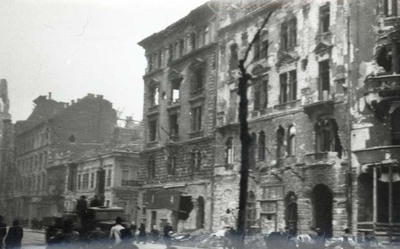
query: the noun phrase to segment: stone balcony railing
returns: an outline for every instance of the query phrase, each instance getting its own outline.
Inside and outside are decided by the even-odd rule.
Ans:
[[[328,92],[329,91],[324,91],[320,97],[317,92],[313,93],[311,93],[311,89],[309,88],[303,88],[301,91],[302,95],[301,100],[301,105],[303,106],[304,112],[305,113],[310,116],[317,116],[323,113],[333,113],[334,109],[334,99],[335,101],[334,95]]]
[[[363,164],[371,164],[384,162],[386,160],[395,160],[400,161],[400,145],[395,145],[393,146],[382,146],[376,147],[357,150],[353,151],[357,158],[359,163],[362,165]]]
[[[135,180],[122,180],[121,182],[121,186],[141,186],[143,183],[143,181]]]
[[[325,152],[320,152],[308,153],[304,155],[304,163],[307,165],[331,165],[335,163],[338,158],[338,152],[332,151],[327,151]]]

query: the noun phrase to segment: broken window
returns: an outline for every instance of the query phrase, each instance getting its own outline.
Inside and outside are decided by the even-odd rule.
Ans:
[[[209,27],[205,27],[203,33],[203,43],[204,41],[203,45],[207,45],[209,42]]]
[[[253,110],[257,110],[264,109],[268,106],[268,78],[267,78],[262,81],[259,81],[254,83],[253,94],[253,102],[254,100]]]
[[[384,0],[384,12],[385,16],[397,16],[398,12],[398,5],[397,0]]]
[[[107,174],[107,185],[105,186],[110,187],[112,183],[112,170],[110,169],[108,169]]]
[[[192,50],[195,50],[197,48],[196,39],[197,39],[196,37],[196,33],[191,33],[190,38],[190,42]]]
[[[202,129],[202,106],[196,106],[198,107],[193,107],[191,111],[191,127],[193,132],[197,131],[201,131]]]
[[[180,89],[181,79],[178,80],[176,79],[172,81],[171,88],[171,101],[172,103],[176,103],[179,102],[180,98]]]
[[[319,13],[320,15],[320,32],[322,33],[329,32],[330,20],[330,7],[329,3],[325,5],[320,7]]]
[[[238,68],[238,45],[235,43],[230,46],[230,52],[231,54],[229,64],[229,70],[233,70]]]
[[[294,70],[289,72],[280,75],[280,104],[283,104],[297,99],[297,78],[296,71]]]
[[[155,159],[153,158],[149,158],[148,161],[147,169],[148,171],[148,178],[153,179],[155,176]]]
[[[148,136],[149,142],[151,142],[156,141],[157,137],[157,120],[149,120],[148,130],[149,132],[149,138]]]
[[[167,174],[170,175],[175,175],[176,173],[176,164],[177,158],[174,156],[170,156],[168,157],[167,170]]]
[[[296,45],[297,41],[297,32],[296,28],[297,26],[297,22],[295,18],[292,18],[292,19],[286,22],[284,22],[281,26],[281,49],[284,50],[288,50],[293,49]]]
[[[319,62],[319,99],[322,100],[327,100],[329,99],[330,85],[330,73],[329,60],[327,60]]]
[[[252,227],[256,226],[257,224],[257,218],[256,205],[257,203],[255,194],[253,191],[249,191],[248,193],[248,197],[246,207],[246,227],[250,229]]]
[[[162,67],[163,57],[163,51],[160,50],[158,54],[157,61],[158,59],[158,67]]]
[[[199,66],[192,68],[191,87],[191,92],[192,94],[199,93],[199,91],[203,89],[204,85],[205,75],[205,70],[204,66]]]
[[[184,52],[184,39],[180,39],[179,44],[179,57],[183,56]]]
[[[170,132],[170,136],[172,139],[180,137],[179,136],[179,129],[178,114],[176,113],[169,115]]]
[[[153,56],[152,55],[147,57],[148,65],[148,72],[150,72],[154,69],[153,64]]]
[[[392,115],[391,124],[392,142],[393,145],[400,145],[400,107],[396,108]]]
[[[191,162],[192,172],[198,172],[200,171],[201,163],[201,157],[202,155],[200,150],[193,150],[191,153]]]
[[[225,153],[226,153],[225,158],[225,163],[228,165],[232,165],[234,162],[234,157],[233,142],[233,138],[231,137],[229,137],[226,142],[226,146]]]
[[[284,142],[285,132],[283,127],[281,126],[280,125],[277,131],[277,159],[280,159],[284,157],[285,155]]]
[[[173,51],[173,46],[174,45],[170,44],[168,50],[168,55],[169,53],[168,58],[168,63],[169,63],[173,60],[174,56]]]
[[[91,173],[90,182],[90,188],[93,189],[94,187],[95,181],[94,183],[95,179],[95,174],[93,173]]]
[[[256,147],[257,143],[257,135],[254,133],[251,134],[251,139],[249,153],[249,169],[255,169],[256,159],[256,155],[257,151]]]
[[[339,159],[341,156],[342,148],[340,142],[340,140],[338,134],[338,130],[337,123],[332,119],[321,119],[321,120],[317,122],[315,129],[316,139],[316,146],[317,152],[322,152],[333,151],[338,152]]]
[[[296,130],[295,126],[290,126],[288,130],[287,152],[288,156],[292,156],[295,155],[296,151],[295,136],[296,138]]]
[[[266,37],[267,32],[263,32],[263,33],[258,35],[255,40],[253,44],[253,60],[256,61],[263,59],[266,59],[268,56],[269,42]]]
[[[264,131],[261,131],[259,135],[258,148],[258,160],[260,161],[264,161],[265,159],[265,135]]]
[[[154,85],[149,87],[149,97],[150,107],[155,106],[157,106],[159,103],[159,90],[158,86],[157,86]]]
[[[175,59],[179,58],[180,55],[179,50],[179,42],[175,42],[174,49],[174,54],[173,52],[174,56],[174,60]]]

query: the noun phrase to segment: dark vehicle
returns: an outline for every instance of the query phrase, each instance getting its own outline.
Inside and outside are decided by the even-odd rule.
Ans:
[[[110,230],[113,225],[115,225],[115,218],[119,216],[124,220],[124,209],[121,207],[91,207],[87,209],[86,216],[84,220],[84,224],[78,219],[76,214],[67,214],[60,217],[43,217],[43,225],[45,228],[45,240],[47,244],[50,238],[55,236],[60,231],[67,232],[64,230],[74,230],[79,232],[81,240],[86,240],[92,230],[93,231],[98,227],[108,236]]]

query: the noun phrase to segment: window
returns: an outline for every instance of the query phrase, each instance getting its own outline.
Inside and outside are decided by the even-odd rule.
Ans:
[[[296,146],[295,142],[296,130],[295,126],[290,126],[288,130],[287,152],[288,156],[292,156],[296,154]]]
[[[167,170],[167,174],[170,175],[175,175],[176,171],[176,164],[177,158],[174,156],[170,156],[168,157]]]
[[[78,190],[81,189],[81,176],[79,173],[78,177],[77,188]]]
[[[153,69],[153,56],[152,55],[147,57],[148,63],[148,70],[150,73]]]
[[[195,50],[197,48],[196,44],[197,46],[196,41],[196,33],[191,33],[190,38],[190,42],[192,50]]]
[[[180,57],[183,56],[184,52],[184,41],[182,38],[179,42],[179,55]]]
[[[130,180],[130,173],[129,169],[123,169],[122,172],[122,179],[121,179],[123,184],[128,180]]]
[[[203,36],[203,41],[204,41],[203,45],[207,45],[209,42],[209,27],[205,27],[204,29]]]
[[[162,66],[163,60],[163,51],[160,50],[158,54],[158,59],[157,57],[158,63],[158,67],[162,67],[163,65]]]
[[[174,56],[173,51],[173,46],[174,45],[170,44],[168,50],[168,55],[169,53],[168,58],[168,63],[169,63],[173,60]]]
[[[285,155],[284,144],[284,140],[285,132],[282,126],[279,126],[278,130],[277,131],[277,159],[280,159],[284,157]]]
[[[253,94],[254,99],[254,103],[253,110],[257,110],[264,109],[268,106],[268,79],[264,79],[264,80],[260,82],[260,81],[254,83]]]
[[[322,100],[328,100],[329,96],[330,86],[330,73],[329,60],[324,60],[326,61],[319,62],[319,99]]]
[[[256,160],[255,155],[256,157],[256,149],[257,135],[254,133],[251,134],[251,139],[249,153],[249,169],[253,169],[255,168]]]
[[[179,128],[178,115],[176,112],[175,114],[171,114],[169,117],[169,124],[170,132],[169,130],[170,136],[171,138],[175,138],[179,137]]]
[[[259,135],[258,148],[258,160],[260,161],[264,161],[265,159],[265,134],[262,130]]]
[[[152,86],[150,87],[149,88],[149,97],[150,107],[155,106],[157,106],[159,103],[159,90],[157,86]]]
[[[88,189],[89,183],[89,174],[87,173],[83,175],[83,189]]]
[[[201,157],[202,155],[200,150],[193,150],[191,154],[191,160],[192,172],[198,172],[200,171],[201,163]]]
[[[230,46],[230,55],[231,53],[229,64],[229,70],[233,70],[238,68],[238,45],[235,43]]]
[[[180,98],[180,87],[181,79],[176,79],[171,82],[171,101],[172,103],[176,103],[179,102]]]
[[[192,107],[191,114],[191,127],[193,132],[197,131],[201,131],[202,129],[202,106],[198,106],[193,108]]]
[[[327,5],[321,6],[319,11],[320,13],[320,32],[322,33],[329,32],[330,20],[330,7],[329,2]]]
[[[179,42],[175,42],[174,51],[173,55],[174,53],[174,59],[180,58],[178,57],[180,56],[179,49]]]
[[[280,104],[283,104],[297,99],[297,78],[296,71],[294,70],[280,75]]]
[[[157,137],[157,120],[149,120],[149,125],[148,129],[149,133],[149,141],[152,142],[156,141]]]
[[[340,140],[337,133],[338,132],[338,128],[336,122],[332,119],[323,119],[319,121],[318,121],[315,128],[316,140],[316,146],[317,152],[321,152],[334,151],[338,152],[338,156],[341,157],[341,149]]]
[[[148,178],[153,179],[155,176],[155,160],[154,158],[150,158],[148,161],[148,166],[147,164],[148,170],[147,168],[148,172]]]
[[[105,186],[110,187],[111,186],[112,176],[112,171],[113,170],[109,169],[107,171],[107,185]]]
[[[246,225],[249,229],[250,228],[253,226],[257,225],[256,222],[257,215],[256,214],[256,197],[253,191],[249,191],[248,194],[248,198],[246,206]]]
[[[231,165],[234,164],[234,157],[233,142],[233,138],[231,137],[229,137],[226,142],[226,146],[225,153],[226,153],[225,158],[225,162],[227,165]]]
[[[297,34],[296,25],[297,27],[297,22],[295,18],[292,19],[286,22],[281,25],[281,47],[283,50],[287,50],[292,49],[296,46]]]
[[[266,37],[267,32],[262,32],[264,33],[260,33],[256,38],[253,45],[253,52],[254,56],[253,60],[256,61],[263,59],[266,59],[268,56],[269,42],[267,38]]]
[[[191,93],[193,94],[198,93],[199,90],[203,89],[204,85],[205,75],[204,76],[205,71],[203,66],[198,66],[193,68],[192,67],[191,84]]]
[[[398,12],[398,5],[397,0],[384,0],[384,14],[387,16],[397,16]]]
[[[94,188],[95,178],[95,173],[91,173],[90,182],[90,188],[93,189]]]

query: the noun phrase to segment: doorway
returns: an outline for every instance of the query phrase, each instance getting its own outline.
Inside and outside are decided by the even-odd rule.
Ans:
[[[329,238],[332,237],[332,223],[333,195],[330,189],[326,185],[322,184],[318,184],[313,188],[312,193],[313,218],[315,228],[319,228],[325,235],[325,237]]]

